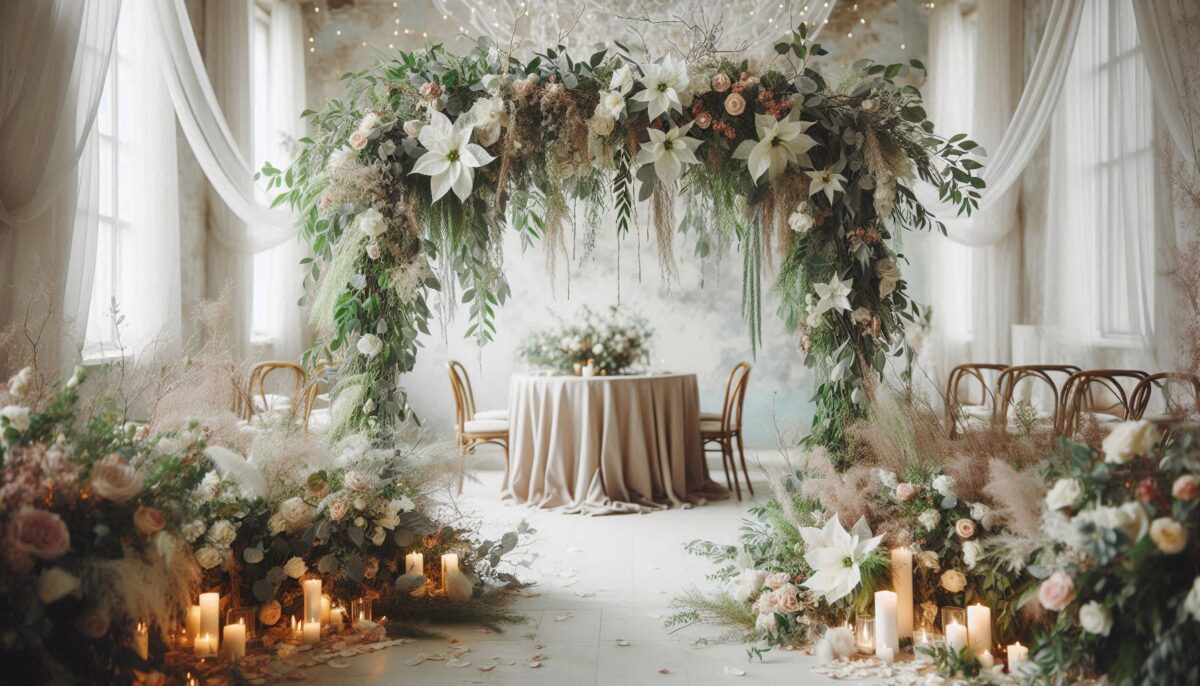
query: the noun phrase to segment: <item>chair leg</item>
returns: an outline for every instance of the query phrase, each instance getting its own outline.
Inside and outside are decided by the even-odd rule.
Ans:
[[[725,474],[727,484],[727,488],[731,490],[733,489],[733,485],[730,479],[730,475],[723,445],[721,451],[723,466],[723,470]]]
[[[749,494],[752,498],[754,494],[753,486],[749,476],[744,453],[744,444],[742,436],[740,432],[737,435],[737,446],[743,473],[746,480]]]
[[[739,502],[742,500],[739,478],[737,472],[736,464],[734,460],[732,443],[727,439],[722,441],[722,450],[724,459],[728,461],[727,475],[732,471],[732,479],[736,497]]]

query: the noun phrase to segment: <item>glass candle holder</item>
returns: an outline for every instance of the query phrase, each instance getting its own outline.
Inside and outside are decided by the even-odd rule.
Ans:
[[[257,624],[258,606],[250,606],[227,610],[225,624],[228,625],[244,624],[246,628],[246,641],[254,640],[257,636]]]
[[[956,623],[965,627],[967,624],[966,608],[947,606],[941,608],[941,627],[944,634],[945,628],[951,624]]]
[[[366,597],[352,600],[350,610],[350,621],[352,625],[356,625],[361,621],[373,621],[372,608],[372,601]]]
[[[854,634],[856,648],[859,653],[866,654],[874,654],[875,650],[875,635],[874,616],[866,614],[860,614],[856,616]]]

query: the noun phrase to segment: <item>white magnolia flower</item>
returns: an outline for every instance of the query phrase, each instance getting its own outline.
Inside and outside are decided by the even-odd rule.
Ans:
[[[6,419],[8,426],[14,429],[19,433],[22,433],[29,429],[31,423],[30,412],[29,408],[22,406],[14,405],[10,405],[0,409],[0,415]]]
[[[615,90],[600,93],[599,100],[595,110],[595,115],[603,115],[615,120],[619,118],[624,113],[626,102],[622,93]]]
[[[1079,620],[1082,628],[1089,633],[1105,636],[1109,635],[1113,622],[1111,614],[1105,606],[1095,601],[1089,601],[1079,609]]]
[[[1158,432],[1153,423],[1146,420],[1124,421],[1116,424],[1102,442],[1102,448],[1107,462],[1118,464],[1125,464],[1137,456],[1145,455],[1153,449],[1158,440]]]
[[[956,484],[954,478],[948,475],[942,474],[935,478],[931,485],[935,491],[944,497],[950,498],[955,496],[954,489]]]
[[[987,519],[990,509],[986,504],[978,502],[969,504],[971,518],[984,523],[984,520]]]
[[[1184,601],[1184,608],[1192,617],[1194,621],[1200,622],[1200,575],[1193,581],[1193,585]]]
[[[935,509],[927,509],[918,516],[918,522],[925,530],[932,530],[937,527],[941,520],[941,514]]]
[[[806,172],[810,179],[809,194],[812,196],[823,191],[828,201],[832,204],[835,194],[844,190],[843,184],[847,179],[840,174],[833,172],[832,169],[813,171]]]
[[[13,397],[19,399],[28,394],[32,386],[34,373],[32,367],[25,367],[10,379],[8,384],[9,392]]]
[[[370,208],[358,216],[357,221],[357,225],[360,231],[371,238],[376,238],[387,230],[387,225],[383,215],[374,208]]]
[[[968,569],[973,569],[978,562],[979,556],[982,551],[979,542],[972,540],[968,540],[963,543],[962,548],[964,562]]]
[[[852,279],[841,280],[835,273],[828,284],[815,284],[814,288],[818,298],[817,309],[821,315],[829,311],[849,311],[851,307],[848,297],[851,293]]]
[[[733,156],[737,159],[746,159],[751,176],[757,181],[766,173],[768,180],[776,179],[791,164],[808,163],[807,151],[816,145],[816,141],[803,132],[814,123],[796,120],[796,111],[779,121],[774,116],[759,114],[754,115],[758,141],[745,140],[736,149]]]
[[[417,139],[428,151],[417,160],[411,173],[431,176],[431,186],[432,198],[435,202],[452,189],[459,200],[465,200],[473,188],[473,169],[483,166],[493,161],[494,157],[478,144],[469,142],[472,129],[462,122],[471,117],[463,117],[453,124],[442,112],[430,111],[430,124],[422,128]]]
[[[1166,554],[1171,555],[1181,552],[1187,544],[1187,532],[1181,523],[1170,517],[1162,517],[1154,520],[1149,527],[1149,535],[1160,551]]]
[[[881,543],[883,535],[872,537],[863,519],[848,532],[842,526],[836,514],[817,534],[807,527],[800,531],[807,545],[810,540],[825,544],[818,546],[809,545],[804,559],[815,572],[803,585],[832,603],[850,594],[861,582],[860,563]]]
[[[609,89],[618,92],[623,95],[628,93],[634,85],[634,78],[630,66],[626,64],[617,69],[613,74],[610,81]]]
[[[80,579],[67,571],[57,566],[42,571],[38,579],[37,588],[38,599],[44,604],[50,604],[69,594],[76,593],[80,590]]]
[[[809,207],[807,202],[802,202],[797,207],[795,211],[789,216],[788,221],[789,226],[795,233],[807,233],[814,224],[814,219],[809,213]]]
[[[744,569],[731,580],[726,589],[730,596],[739,602],[746,603],[763,588],[766,576],[765,572],[752,569]]]
[[[359,338],[357,345],[358,351],[369,358],[373,357],[383,350],[383,341],[377,336],[373,334],[366,334]]]
[[[702,141],[685,135],[693,125],[689,123],[682,127],[676,127],[665,133],[656,129],[648,129],[650,140],[642,145],[638,152],[637,161],[639,165],[653,164],[656,175],[665,184],[670,185],[674,183],[682,171],[684,165],[699,163],[694,153]]]
[[[640,80],[645,89],[633,95],[632,99],[647,103],[648,116],[651,121],[669,111],[682,111],[681,93],[687,92],[690,81],[685,64],[668,56],[660,64],[650,63],[641,65],[643,76]]]
[[[476,100],[467,116],[474,122],[474,133],[480,144],[486,146],[493,145],[499,139],[502,127],[508,124],[508,117],[504,102],[499,95]]]
[[[1077,479],[1064,478],[1057,480],[1045,497],[1046,506],[1051,510],[1060,510],[1074,506],[1083,493],[1083,486]]]

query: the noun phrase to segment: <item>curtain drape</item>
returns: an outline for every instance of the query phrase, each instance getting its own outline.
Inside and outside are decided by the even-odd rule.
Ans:
[[[98,211],[96,179],[98,161],[93,133],[96,111],[103,88],[121,5],[120,0],[12,0],[0,4],[0,158],[5,162],[0,168],[0,323],[7,323],[16,315],[13,284],[29,287],[41,280],[51,279],[51,298],[58,325],[62,325],[53,350],[45,349],[42,364],[47,372],[72,361],[79,350],[90,300]]]
[[[1196,127],[1200,125],[1191,113],[1200,112],[1200,93],[1193,92],[1186,81],[1188,68],[1181,54],[1177,33],[1180,26],[1195,26],[1200,20],[1200,6],[1192,0],[1134,0],[1133,7],[1139,36],[1160,116],[1183,161],[1195,166],[1197,159],[1197,148],[1200,144]],[[1194,50],[1198,47],[1191,44],[1190,49]]]

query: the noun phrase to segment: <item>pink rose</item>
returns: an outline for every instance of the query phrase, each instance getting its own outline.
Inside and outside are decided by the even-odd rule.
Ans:
[[[436,100],[441,95],[441,89],[438,84],[431,82],[427,82],[420,87],[419,92],[422,98],[428,101]]]
[[[536,82],[530,79],[519,79],[513,82],[513,90],[515,95],[520,98],[527,98],[532,92]]]
[[[712,123],[712,117],[710,113],[706,112],[702,112],[695,117],[696,125],[702,129],[708,129]]]
[[[282,612],[281,604],[276,600],[271,600],[260,606],[258,613],[258,618],[261,623],[267,626],[273,626],[280,620]]]
[[[9,523],[8,544],[10,554],[48,560],[58,559],[70,549],[70,534],[60,515],[26,505],[13,516]]]
[[[774,612],[779,607],[779,598],[773,590],[762,594],[756,602],[757,610],[762,614],[766,614]]]
[[[731,85],[731,80],[726,74],[718,73],[711,78],[711,85],[712,89],[717,92],[722,93],[729,89]]]
[[[1075,586],[1071,577],[1060,570],[1055,572],[1041,584],[1036,597],[1045,609],[1052,611],[1061,612],[1072,602],[1076,594]]]
[[[140,506],[135,512],[133,516],[133,521],[138,531],[144,535],[151,535],[160,531],[165,528],[166,522],[165,518],[161,512],[155,508],[146,506]]]
[[[107,456],[93,469],[91,484],[92,490],[102,498],[117,503],[125,503],[140,493],[142,489],[142,480],[135,469],[130,465],[119,455],[114,453]]]
[[[799,589],[792,584],[787,584],[776,591],[778,598],[778,610],[785,613],[792,614],[800,611]]]
[[[110,621],[108,613],[100,608],[89,608],[80,617],[78,621],[78,628],[85,636],[91,639],[96,640],[105,636],[108,632]]]
[[[772,572],[767,575],[765,581],[766,586],[774,590],[781,588],[786,584],[789,584],[791,580],[790,576],[784,572]]]
[[[726,112],[732,116],[738,116],[744,112],[746,105],[745,99],[739,93],[732,93],[725,100],[724,105]]]
[[[903,482],[896,487],[895,496],[897,500],[904,502],[909,500],[916,495],[918,488],[916,485],[908,482]]]
[[[974,521],[968,518],[960,518],[955,524],[955,530],[958,536],[963,539],[968,539],[972,537],[976,531],[976,526]]]
[[[368,140],[367,135],[360,131],[354,131],[349,138],[349,145],[356,150],[361,150],[366,147]]]
[[[331,501],[329,505],[330,518],[335,521],[339,521],[348,513],[348,505],[346,501],[340,499]]]
[[[1172,489],[1172,495],[1176,498],[1182,500],[1195,500],[1200,494],[1200,483],[1195,476],[1188,474],[1177,478],[1173,484]]]

